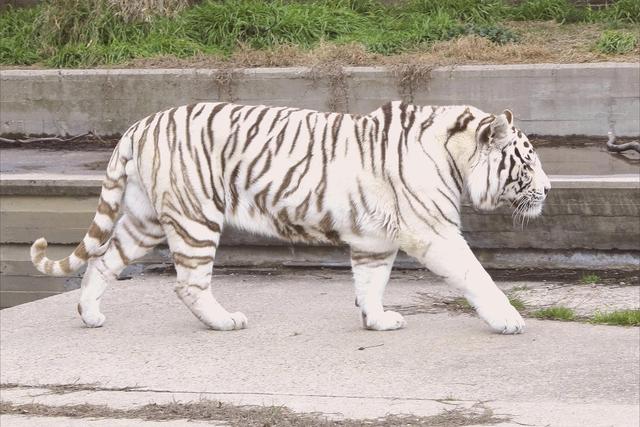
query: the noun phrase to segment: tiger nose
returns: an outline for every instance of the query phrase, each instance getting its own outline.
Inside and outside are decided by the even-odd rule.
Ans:
[[[544,193],[546,196],[549,191],[550,189],[550,186],[545,186],[544,189]]]

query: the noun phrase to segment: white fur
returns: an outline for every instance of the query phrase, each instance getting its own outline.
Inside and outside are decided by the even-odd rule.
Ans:
[[[399,313],[384,310],[382,299],[397,249],[404,250],[459,290],[495,332],[520,333],[525,322],[481,266],[460,233],[460,204],[466,191],[475,207],[489,210],[505,203],[514,204],[517,216],[538,216],[550,183],[526,137],[514,127],[510,111],[495,117],[468,106],[418,107],[394,102],[363,117],[319,113],[303,110],[212,104],[199,104],[158,113],[128,130],[111,160],[107,174],[111,180],[127,179],[122,216],[115,226],[107,215],[97,213],[94,222],[104,230],[113,230],[109,243],[98,249],[88,235],[85,239],[90,256],[100,257],[91,262],[83,280],[80,308],[84,322],[91,327],[101,326],[105,319],[98,306],[106,285],[130,262],[146,254],[154,244],[167,240],[176,262],[177,277],[176,294],[203,323],[216,331],[246,328],[248,319],[241,313],[229,313],[211,294],[211,270],[223,222],[258,233],[276,236],[287,233],[292,240],[339,241],[351,246],[356,299],[365,329],[390,330],[404,327],[406,322]],[[42,272],[52,262],[43,256],[46,244],[35,242],[31,257]],[[103,190],[102,198],[113,207],[122,199],[122,190]],[[213,194],[219,194],[225,211],[217,207]],[[288,119],[268,125],[280,114]],[[267,211],[260,211],[261,194]],[[76,269],[80,262],[75,259],[71,266]],[[53,273],[62,271],[55,263]],[[255,126],[261,113],[261,126]]]
[[[116,279],[114,277],[110,277],[101,271],[105,268],[99,269],[97,265],[101,263],[101,260],[91,260],[89,263],[81,284],[81,294],[80,301],[78,305],[78,310],[84,323],[87,327],[94,328],[101,327],[105,321],[105,317],[100,311],[100,304],[102,296],[107,287],[108,281]]]

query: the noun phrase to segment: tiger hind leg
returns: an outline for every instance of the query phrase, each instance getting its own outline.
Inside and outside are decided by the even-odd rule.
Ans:
[[[124,197],[123,215],[119,219],[116,224],[103,254],[88,261],[87,269],[82,280],[80,301],[77,307],[80,316],[87,327],[99,327],[103,325],[105,317],[100,310],[101,298],[107,287],[108,283],[115,281],[117,277],[127,265],[151,251],[151,249],[165,240],[164,232],[154,209],[135,176],[129,176]]]
[[[220,236],[220,226],[223,222],[223,214],[215,210],[213,219],[202,216],[195,218],[184,215],[166,215],[161,218],[167,237],[167,241],[173,257],[177,275],[177,282],[174,289],[177,295],[196,317],[210,329],[223,331],[241,329],[245,329],[248,323],[246,316],[240,312],[230,313],[216,300],[211,291],[211,280],[213,263]]]
[[[89,327],[99,327],[103,325],[105,317],[100,310],[101,298],[109,283],[115,281],[120,272],[130,263],[144,256],[154,247],[165,240],[163,230],[155,218],[142,220],[135,217],[133,213],[127,211],[118,221],[115,227],[111,238],[103,255],[89,260],[87,268],[82,281],[80,301],[78,305],[78,311],[85,325]]]

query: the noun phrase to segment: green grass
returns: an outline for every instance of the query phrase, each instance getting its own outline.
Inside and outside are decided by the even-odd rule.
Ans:
[[[537,310],[531,313],[531,316],[541,319],[556,320],[563,320],[567,321],[575,319],[575,314],[573,310],[569,308],[561,306],[555,306]]]
[[[638,24],[640,21],[640,3],[636,0],[619,0],[615,2],[610,6],[604,9],[593,9],[588,6],[577,6],[573,3],[567,0],[528,0],[520,2],[508,11],[507,16],[514,20],[527,21],[540,20],[542,21],[553,20],[564,23],[574,23],[581,22],[585,23],[602,22],[606,22],[616,26],[624,23],[631,24]]]
[[[363,31],[367,23],[367,18],[339,4],[332,7],[319,2],[299,3],[267,2],[256,0],[230,0],[222,2],[206,1],[188,10],[183,16],[185,31],[189,38],[205,45],[217,46],[226,51],[232,51],[240,42],[255,48],[262,49],[281,44],[290,44],[307,47],[322,40],[333,40]]]
[[[401,7],[406,13],[415,14],[425,14],[429,15],[439,13],[444,13],[456,19],[466,22],[480,24],[493,23],[508,15],[509,6],[504,1],[498,0],[441,0],[437,1],[429,0],[411,0],[406,2]]]
[[[586,284],[595,284],[600,282],[601,280],[600,276],[596,274],[592,273],[587,273],[589,274],[583,274],[580,280],[581,283]]]
[[[473,310],[473,308],[465,298],[461,297],[457,298],[455,298],[451,303],[452,308],[463,311],[469,311]]]
[[[618,311],[606,312],[597,312],[591,320],[592,323],[612,325],[629,326],[640,326],[640,310],[616,310]]]
[[[509,297],[509,301],[511,304],[517,311],[522,312],[526,309],[526,306],[524,302],[520,298],[516,297]]]
[[[602,53],[609,54],[623,54],[631,52],[634,49],[638,42],[638,37],[634,34],[629,32],[614,30],[605,30],[595,45],[596,50]]]
[[[465,298],[460,297],[455,299],[451,302],[452,308],[463,311],[470,311],[474,309]],[[520,312],[525,311],[526,307],[525,303],[518,297],[508,297],[509,301],[514,308]]]
[[[37,8],[13,9],[10,8],[0,13],[0,64],[25,65],[31,64],[40,60],[41,56],[37,52],[38,48],[34,34],[34,23],[41,9]]]
[[[620,310],[608,312],[596,312],[591,318],[581,317],[579,318],[572,309],[562,306],[554,306],[532,311],[528,310],[527,306],[520,298],[511,296],[508,300],[515,309],[527,316],[545,320],[552,320],[571,321],[575,320],[582,321],[588,321],[592,323],[623,326],[640,326],[640,310]],[[471,312],[474,310],[465,298],[457,298],[449,302],[450,308],[458,311],[467,312]]]
[[[640,2],[637,0],[618,0],[611,6],[603,11],[603,17],[614,23],[625,23],[636,24],[640,23]]]
[[[206,0],[176,12],[167,17],[151,13],[144,19],[132,18],[112,3],[102,0],[48,0],[35,7],[26,9],[5,8],[0,14],[0,65],[25,65],[40,63],[53,67],[86,67],[127,62],[132,59],[165,56],[187,58],[201,54],[225,57],[242,47],[265,50],[292,45],[306,50],[324,42],[339,44],[360,43],[368,52],[389,55],[419,50],[436,42],[474,34],[498,44],[518,42],[520,36],[503,25],[507,20],[555,20],[559,22],[607,22],[611,27],[637,25],[640,13],[638,0],[619,0],[603,11],[576,7],[567,0],[534,0],[513,4],[506,0],[412,0],[385,3],[374,0],[310,0],[306,1]],[[631,42],[627,33],[606,33],[598,48],[603,51],[624,51]]]
[[[549,20],[564,21],[568,15],[572,13],[574,6],[569,2],[565,0],[530,0],[521,2],[515,6],[511,12],[511,16],[516,20],[526,21],[533,20]]]

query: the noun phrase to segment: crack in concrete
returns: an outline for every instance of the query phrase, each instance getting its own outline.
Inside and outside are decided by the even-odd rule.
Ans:
[[[201,391],[158,389],[148,388],[141,386],[107,387],[91,384],[31,384],[9,383],[1,383],[0,390],[7,389],[42,389],[51,390],[53,394],[67,394],[84,391],[99,392],[129,392],[174,394],[223,395],[244,395],[267,396],[331,398],[372,400],[381,399],[399,401],[428,401],[446,404],[453,404],[450,402],[478,402],[474,399],[431,398],[399,396],[359,396],[355,395],[288,393],[247,391]]]

